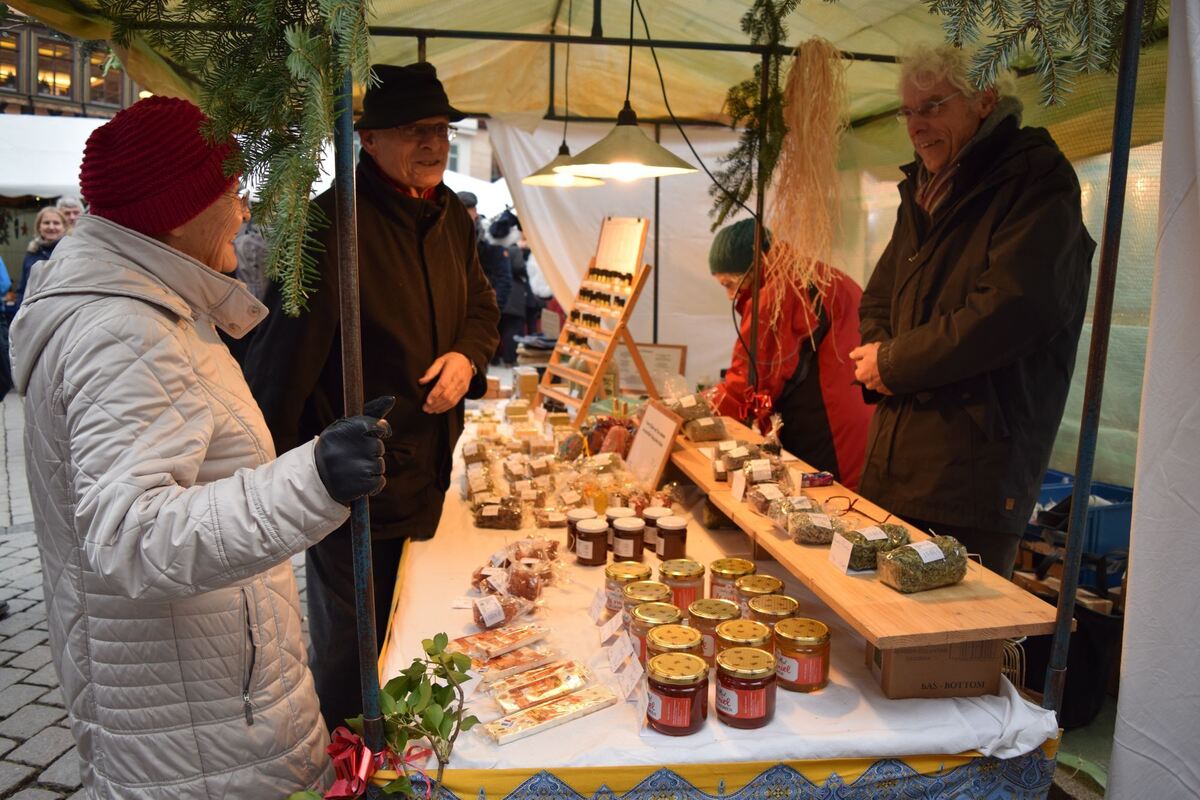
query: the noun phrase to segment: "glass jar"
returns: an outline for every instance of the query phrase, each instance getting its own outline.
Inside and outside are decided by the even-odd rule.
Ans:
[[[657,536],[656,553],[659,559],[663,561],[682,559],[686,556],[687,522],[683,517],[672,515],[662,517],[657,521],[656,532]]]
[[[626,627],[630,624],[632,609],[641,604],[655,602],[670,603],[671,591],[665,584],[650,580],[639,580],[623,586],[622,614]]]
[[[783,582],[778,578],[768,575],[754,575],[742,576],[736,580],[734,586],[743,617],[750,617],[749,600],[755,597],[778,594],[783,588]]]
[[[611,524],[613,532],[613,553],[615,559],[640,562],[643,560],[643,537],[646,523],[638,517],[620,517],[613,520]]]
[[[642,513],[642,517],[645,522],[644,541],[644,550],[656,552],[658,537],[657,529],[658,521],[664,517],[672,516],[671,509],[661,506],[647,506]]]
[[[614,534],[613,527],[613,522],[617,519],[636,516],[634,509],[620,505],[608,506],[605,512],[609,526],[608,539],[608,548],[611,552],[613,548],[613,538]]]
[[[596,512],[589,508],[574,508],[567,512],[567,528],[568,532],[567,543],[567,550],[570,552],[575,552],[578,523],[584,520],[597,518]]]
[[[713,665],[716,643],[716,628],[719,623],[740,618],[740,610],[737,604],[728,600],[714,598],[698,599],[688,606],[688,624],[700,632],[702,637],[702,655],[709,667]]]
[[[605,570],[606,608],[611,611],[617,612],[622,610],[624,606],[624,597],[623,590],[626,585],[638,581],[648,580],[651,576],[650,568],[638,562],[617,562],[607,566]]]
[[[647,635],[652,629],[662,625],[677,624],[682,620],[682,612],[670,603],[654,602],[640,604],[634,607],[631,613],[630,632],[635,641],[639,660],[641,664],[645,665],[647,658]]]
[[[698,562],[688,559],[675,559],[662,562],[659,569],[659,580],[669,586],[672,591],[672,603],[681,609],[686,609],[696,600],[702,598],[705,567]]]
[[[753,647],[769,652],[773,652],[772,631],[765,624],[748,619],[738,619],[723,621],[716,626],[716,654],[735,647]]]
[[[736,602],[737,598],[735,583],[738,578],[753,574],[756,570],[755,564],[751,561],[741,558],[721,558],[710,563],[709,568],[711,574],[708,597],[728,600]]]
[[[605,564],[608,559],[607,542],[609,527],[605,519],[597,518],[580,520],[576,526],[576,555],[577,563],[583,566],[596,566]]]
[[[702,659],[689,654],[663,654],[654,656],[647,663],[648,704],[647,709],[647,724],[654,730],[667,735],[680,736],[696,733],[702,728],[707,717],[708,691],[708,670]]]
[[[764,650],[748,647],[738,647],[725,650],[716,657],[717,669],[716,707],[719,721],[731,727],[746,729],[760,728],[769,723],[774,716],[776,701],[776,667],[775,658]]]
[[[646,638],[647,658],[664,653],[685,653],[699,657],[702,653],[702,637],[699,631],[681,624],[668,623],[649,629]]]
[[[830,632],[825,624],[813,619],[793,617],[776,622],[774,632],[777,660],[776,670],[780,686],[788,691],[803,692],[817,691],[827,685],[830,665]]]
[[[777,622],[795,616],[799,606],[798,601],[789,596],[780,593],[750,598],[748,605],[750,618],[765,624],[773,630]]]

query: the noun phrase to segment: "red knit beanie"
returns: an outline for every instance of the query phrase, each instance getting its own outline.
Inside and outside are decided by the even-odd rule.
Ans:
[[[207,119],[197,106],[183,99],[155,96],[137,102],[94,131],[87,140],[81,168],[80,185],[90,213],[148,235],[158,235],[190,221],[236,183],[237,176],[226,176],[222,164],[237,145],[231,140],[218,145],[211,144],[200,131]]]

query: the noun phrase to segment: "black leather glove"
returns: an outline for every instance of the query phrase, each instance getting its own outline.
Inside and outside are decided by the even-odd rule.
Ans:
[[[315,447],[315,461],[320,478],[331,497],[338,502],[346,505],[364,496],[374,496],[382,490],[386,482],[384,475],[384,446],[382,440],[391,437],[392,430],[384,418],[394,406],[395,397],[383,396],[365,403],[362,415],[335,420],[321,433]]]

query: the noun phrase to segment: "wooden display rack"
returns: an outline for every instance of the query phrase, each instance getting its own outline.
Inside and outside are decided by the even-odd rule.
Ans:
[[[881,650],[1011,638],[1053,633],[1057,609],[971,560],[966,579],[953,586],[907,595],[896,591],[879,581],[874,573],[844,574],[828,560],[829,547],[796,544],[778,531],[771,521],[731,495],[730,484],[714,481],[710,460],[697,445],[679,436],[671,461],[708,495],[708,499],[752,539],[756,558],[764,552],[779,562],[872,644]],[[839,518],[853,528],[885,521],[906,524],[914,540],[930,538],[928,534],[894,517],[840,484],[828,487],[804,489],[804,493],[823,503],[834,495],[844,497],[865,514],[850,512]],[[763,440],[757,433],[729,418],[724,418],[729,437],[757,443]],[[793,464],[803,471],[816,471],[799,460]]]
[[[620,343],[625,345],[650,397],[658,400],[656,388],[627,324],[650,272],[650,264],[639,268],[650,223],[644,218],[605,217],[596,252],[589,263],[588,275],[597,269],[618,272],[631,276],[627,289],[615,289],[611,284],[599,283],[585,277],[571,311],[600,317],[600,326],[588,326],[569,318],[562,328],[538,388],[539,396],[560,402],[574,412],[572,424],[578,428],[601,387],[604,375]],[[624,307],[592,305],[580,296],[585,289],[625,298]],[[571,358],[579,358],[591,365],[590,373],[566,366]],[[571,335],[587,338],[586,344],[571,343]],[[573,386],[582,389],[577,393],[570,391]],[[599,348],[593,347],[593,342],[599,343]]]

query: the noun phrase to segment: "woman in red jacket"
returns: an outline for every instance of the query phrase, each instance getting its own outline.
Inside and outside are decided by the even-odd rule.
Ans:
[[[855,489],[864,464],[867,429],[872,412],[854,379],[854,364],[847,353],[859,344],[858,315],[862,289],[843,272],[824,264],[818,265],[824,285],[823,297],[814,288],[802,293],[778,275],[787,253],[781,245],[764,256],[760,296],[760,320],[756,362],[757,390],[749,385],[749,364],[751,284],[749,272],[753,259],[754,222],[748,219],[730,225],[717,232],[709,252],[709,270],[725,289],[741,317],[739,337],[723,382],[715,388],[715,401],[721,414],[744,420],[764,404],[753,402],[757,393],[771,398],[771,412],[782,415],[781,445],[813,467],[833,473],[845,486]],[[778,304],[777,324],[771,324],[765,311]],[[766,232],[766,248],[770,248],[770,233]],[[765,430],[766,418],[758,420]]]

